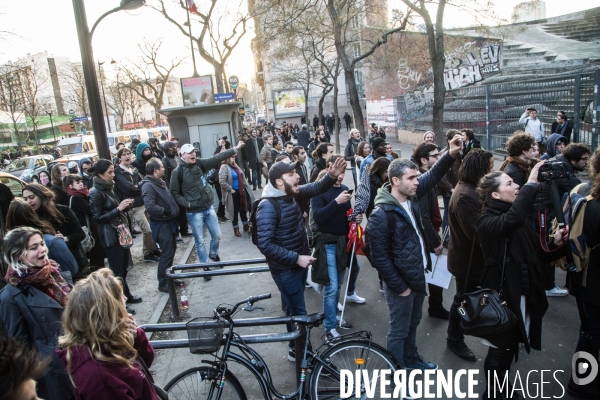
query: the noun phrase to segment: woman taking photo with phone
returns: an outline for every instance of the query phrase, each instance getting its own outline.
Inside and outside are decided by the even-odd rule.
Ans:
[[[128,219],[124,212],[128,208],[133,204],[134,199],[124,199],[120,203],[113,191],[115,185],[114,180],[114,166],[110,161],[101,159],[88,172],[93,173],[93,187],[89,192],[90,207],[93,219],[98,225],[100,243],[105,250],[110,268],[116,276],[122,279],[124,293],[127,298],[127,304],[134,304],[142,302],[142,298],[132,295],[126,280],[130,256],[129,247],[125,248],[120,243],[117,227],[128,225]]]
[[[542,250],[539,237],[527,220],[539,190],[538,179],[538,170],[545,162],[540,162],[533,168],[526,184],[521,188],[505,173],[498,171],[487,174],[480,181],[478,189],[483,209],[482,214],[478,221],[476,234],[482,249],[485,262],[483,287],[498,290],[501,296],[517,319],[517,323],[513,328],[487,337],[481,341],[490,347],[484,363],[485,376],[493,380],[487,384],[494,393],[484,393],[483,398],[511,398],[512,388],[510,381],[501,391],[496,385],[494,375],[498,378],[497,382],[502,385],[518,349],[519,343],[523,343],[527,352],[531,349],[541,350],[541,339],[542,319],[548,307],[544,286],[544,272],[543,263],[557,259],[564,256],[564,248],[558,249],[564,243],[565,229],[560,229],[550,241],[549,246],[551,250],[559,250],[548,253]]]

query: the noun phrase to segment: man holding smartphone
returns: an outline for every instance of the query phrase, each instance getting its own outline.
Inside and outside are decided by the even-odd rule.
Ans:
[[[535,108],[529,107],[521,117],[519,123],[524,124],[526,132],[533,136],[538,145],[540,154],[546,153],[546,138],[544,129],[543,122],[537,118],[537,111]]]

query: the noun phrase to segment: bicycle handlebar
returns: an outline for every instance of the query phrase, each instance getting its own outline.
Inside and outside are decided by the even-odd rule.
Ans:
[[[215,315],[221,318],[229,319],[232,315],[236,312],[240,305],[247,304],[253,304],[258,301],[271,298],[271,293],[268,293],[256,296],[252,296],[235,304],[231,310],[225,307],[217,307],[215,310]]]

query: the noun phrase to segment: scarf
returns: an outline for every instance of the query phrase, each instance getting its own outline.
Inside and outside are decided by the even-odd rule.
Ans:
[[[43,292],[58,302],[62,306],[65,308],[71,288],[61,275],[57,263],[52,260],[47,260],[46,264],[42,268],[34,267],[30,267],[24,272],[17,272],[14,268],[9,268],[5,277],[6,282],[16,287],[20,284],[28,284]]]
[[[513,163],[516,165],[528,176],[530,172],[530,165],[526,162],[517,157],[509,156],[503,163],[500,168],[501,171],[503,171],[505,167],[508,163]]]
[[[238,189],[240,196],[240,212],[247,212],[248,210],[245,184],[243,172],[241,171],[236,163],[232,164],[227,164],[234,169],[237,175],[238,183]]]
[[[108,181],[104,180],[98,176],[94,176],[93,178],[93,182],[101,187],[106,190],[111,191],[113,190],[115,184],[113,180]]]
[[[66,191],[69,196],[76,196],[80,197],[87,198],[89,193],[89,189],[86,187],[85,187],[82,189],[76,190],[69,187],[68,188],[67,186]]]

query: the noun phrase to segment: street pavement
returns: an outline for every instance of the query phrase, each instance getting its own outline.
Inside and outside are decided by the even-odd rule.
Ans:
[[[513,381],[518,370],[524,387],[529,387],[529,393],[525,392],[526,397],[541,398],[542,393],[535,394],[543,386],[543,396],[570,399],[565,390],[570,374],[572,357],[578,337],[579,320],[574,299],[570,296],[559,298],[549,298],[550,307],[544,319],[543,334],[543,350],[527,353],[521,347],[518,362],[511,367],[510,376]],[[240,311],[235,318],[252,318],[283,315],[278,289],[267,272],[216,277],[207,282],[200,278],[187,280],[186,287],[190,308],[181,314],[184,320],[202,316],[207,317],[212,315],[212,311],[219,303],[231,304],[253,295],[272,293],[272,298],[255,304],[266,309],[250,312]],[[446,347],[445,335],[448,322],[428,316],[425,300],[422,320],[418,329],[417,340],[419,352],[425,359],[438,364],[441,370],[478,369],[476,393],[484,391],[483,361],[488,349],[477,338],[467,337],[466,342],[479,359],[473,363],[460,359]],[[379,286],[377,273],[364,256],[358,256],[361,269],[357,284],[357,293],[368,300],[363,304],[347,303],[344,318],[355,326],[350,330],[340,330],[341,334],[362,330],[372,331],[374,341],[385,347],[389,319],[384,297],[378,290]],[[167,295],[157,291],[155,264],[140,264],[141,243],[134,247],[135,267],[131,268],[128,280],[135,294],[144,296],[144,302],[135,306],[137,323],[156,323],[167,302]],[[252,346],[263,356],[273,375],[276,387],[280,393],[292,393],[296,387],[295,364],[287,360],[287,343],[271,343]],[[212,355],[193,355],[186,349],[156,350],[156,357],[151,369],[157,384],[163,386],[181,371],[201,364],[201,360],[213,359]],[[231,223],[220,224],[221,232],[220,256],[223,261],[263,257],[245,233],[240,239],[234,236]],[[264,398],[254,379],[248,372],[233,363],[231,368],[243,385],[250,400]],[[309,288],[305,293],[308,313],[322,312],[322,295]],[[186,238],[184,245],[179,246],[175,262],[185,263],[190,250],[195,261],[195,252],[192,238]],[[285,326],[272,326],[240,329],[240,334],[251,334],[273,332],[285,332]],[[323,326],[312,330],[311,341],[315,347],[322,343]],[[444,290],[444,306],[449,308],[456,288],[452,280],[449,290]],[[391,139],[394,149],[400,149],[403,157],[408,157],[412,148]],[[557,270],[556,281],[560,287],[565,283],[564,271]],[[353,187],[351,171],[347,170],[344,182],[348,187]],[[186,332],[174,332],[171,338],[186,338]],[[340,136],[342,144],[346,142],[347,133],[343,130]],[[466,378],[461,380],[461,389],[466,390]],[[540,385],[542,378],[541,370],[550,370],[543,375],[544,384]],[[552,377],[553,372],[560,384]]]

